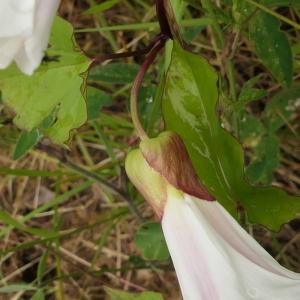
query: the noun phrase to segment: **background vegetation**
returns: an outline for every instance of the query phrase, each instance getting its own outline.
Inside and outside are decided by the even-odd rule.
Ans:
[[[181,299],[178,283],[158,223],[153,222],[154,218],[152,210],[130,184],[124,172],[124,160],[127,152],[138,144],[128,110],[130,88],[144,56],[136,56],[95,66],[88,77],[87,98],[88,122],[73,133],[66,147],[53,144],[40,130],[22,131],[13,124],[14,111],[0,101],[0,299],[137,299],[111,290],[105,287],[133,292],[153,291],[162,294],[165,299]],[[223,127],[238,139],[244,148],[247,180],[254,184],[279,186],[292,195],[299,195],[299,167],[300,47],[300,1],[269,0],[259,1],[202,0],[172,1],[173,5],[184,36],[194,53],[202,54],[218,72],[219,102],[217,108]],[[143,49],[158,32],[154,2],[146,0],[83,1],[63,0],[58,14],[73,25],[77,43],[87,56]],[[271,232],[262,226],[249,224],[246,217],[241,223],[281,264],[300,273],[300,218],[282,226],[280,232]],[[144,125],[153,137],[165,127],[160,115],[161,77],[169,54],[168,47],[151,67],[139,95],[139,106]],[[158,294],[142,294],[141,299],[162,299]],[[16,82],[16,90],[22,86],[22,82]],[[43,101],[45,95],[41,94],[38,101]]]

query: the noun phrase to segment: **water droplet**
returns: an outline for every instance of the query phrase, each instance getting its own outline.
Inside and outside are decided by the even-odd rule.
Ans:
[[[153,101],[153,97],[147,97],[146,100],[147,103],[152,103]]]

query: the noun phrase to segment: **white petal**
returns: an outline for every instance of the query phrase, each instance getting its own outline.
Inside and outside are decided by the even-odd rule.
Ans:
[[[36,0],[36,10],[34,23],[34,27],[32,35],[24,42],[24,45],[17,54],[15,58],[17,64],[20,69],[26,74],[31,75],[35,69],[39,66],[44,55],[44,51],[46,50],[53,20],[56,14],[60,1],[61,0]]]
[[[31,33],[33,28],[34,17],[36,0],[0,0],[0,38],[7,37],[14,37],[23,35],[27,35]]]
[[[283,267],[253,238],[249,235],[229,213],[218,202],[214,202],[211,206],[207,201],[203,201],[185,194],[185,197],[196,214],[197,214],[201,211],[210,224],[218,233],[225,240],[237,251],[253,262],[264,268],[277,274],[300,280],[300,275]]]
[[[278,263],[241,228],[235,222],[217,202],[210,202],[190,197],[181,197],[177,195],[171,195],[168,199],[162,222],[162,226],[177,274],[182,291],[185,300],[241,300],[245,299],[276,300],[299,300],[300,290],[300,275],[286,270],[282,267],[278,267]],[[262,254],[262,260],[257,259]]]
[[[14,58],[16,54],[19,50],[22,45],[22,41],[20,38],[16,37],[14,38],[0,38],[0,69],[4,69],[8,67],[10,65]]]

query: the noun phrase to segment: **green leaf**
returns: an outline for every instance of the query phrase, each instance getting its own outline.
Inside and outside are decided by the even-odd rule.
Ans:
[[[94,5],[90,8],[84,12],[85,15],[94,14],[100,13],[105,11],[109,9],[121,1],[119,0],[109,0],[97,5]]]
[[[87,90],[87,116],[88,120],[92,120],[98,118],[99,116],[100,111],[103,106],[111,104],[112,101],[110,95],[109,95],[102,91],[98,89],[91,87],[90,86]]]
[[[20,158],[22,156],[34,146],[38,143],[43,136],[38,129],[33,129],[31,132],[23,131],[20,135],[17,142],[13,155],[13,159],[16,160]]]
[[[49,254],[48,250],[45,250],[41,256],[39,262],[37,272],[37,281],[39,285],[41,285],[43,277],[45,273],[47,262],[47,261]]]
[[[0,174],[9,175],[21,176],[36,177],[42,177],[61,176],[62,174],[62,172],[58,171],[50,172],[52,171],[42,171],[29,169],[25,169],[13,168],[0,167]]]
[[[55,120],[51,126],[42,131],[47,135],[56,143],[64,143],[69,137],[69,133],[71,129],[80,127],[85,121],[87,116],[85,100],[80,88],[85,84],[85,79],[83,74],[87,69],[90,63],[89,59],[79,52],[73,38],[73,29],[71,25],[62,19],[57,17],[54,23],[50,41],[51,46],[47,52],[47,59],[32,76],[27,76],[23,74],[14,66],[0,72],[0,88],[2,92],[4,102],[16,112],[16,116],[14,122],[21,128],[31,131],[35,128],[39,127],[43,127],[44,120],[55,111]]]
[[[300,42],[299,42],[295,44],[293,44],[292,49],[293,55],[296,56],[298,54],[300,54]]]
[[[260,89],[254,88],[254,86],[256,83],[260,78],[260,76],[256,76],[247,81],[243,86],[240,92],[238,100],[240,103],[245,104],[251,101],[259,100],[267,95],[267,91]]]
[[[175,44],[169,69],[167,73],[164,95],[162,100],[164,117],[167,129],[177,132],[182,138],[186,146],[196,171],[204,184],[217,199],[233,215],[237,217],[237,206],[241,205],[246,209],[249,222],[262,224],[274,230],[279,229],[280,225],[295,217],[300,211],[300,199],[292,196],[277,188],[256,188],[247,183],[244,178],[244,156],[240,144],[228,133],[220,125],[216,107],[218,97],[217,82],[217,75],[214,70],[205,59],[184,50]]]
[[[264,126],[260,120],[254,116],[250,114],[243,112],[241,116],[240,125],[240,132],[239,130],[240,136],[240,140],[244,143],[249,144],[253,144],[253,141],[256,145],[257,143],[255,142],[266,130]]]
[[[241,103],[245,105],[249,102],[258,100],[266,96],[267,96],[267,91],[260,89],[252,88],[248,88],[250,89],[243,89],[240,94],[239,97],[240,104]]]
[[[45,298],[44,292],[43,289],[38,289],[31,298],[30,300],[44,300]]]
[[[274,17],[264,12],[260,11],[251,18],[249,32],[249,36],[255,48],[255,52],[276,79],[279,82],[285,85],[290,85],[292,81],[293,71],[293,61],[291,48],[287,36],[280,29],[280,22]]]
[[[47,229],[30,227],[25,225],[4,211],[2,210],[0,210],[0,221],[17,229],[43,238],[52,238],[58,235],[57,234],[55,231],[54,231]]]
[[[232,14],[235,20],[237,26],[241,29],[241,26],[244,20],[252,13],[254,9],[252,5],[245,1],[236,0],[232,0]]]
[[[107,82],[117,84],[125,84],[132,83],[136,76],[139,70],[140,66],[136,64],[116,63],[109,63],[111,64],[97,66],[92,69],[89,75],[89,79],[92,80]]]
[[[111,300],[164,300],[161,294],[153,292],[132,293],[121,291],[122,290],[113,289],[106,287],[105,286],[105,290],[108,295],[109,295],[110,299]]]
[[[184,40],[188,43],[192,42],[195,38],[197,38],[200,34],[205,28],[205,26],[194,26],[196,27],[187,28],[183,28],[182,31],[182,35]]]
[[[155,222],[150,222],[143,225],[135,235],[135,241],[143,257],[148,260],[167,260],[169,257],[169,253],[160,224]]]
[[[0,288],[0,294],[3,293],[13,293],[23,291],[35,290],[37,289],[33,286],[29,284],[23,283],[14,283],[16,284],[11,284],[1,287]]]
[[[260,143],[256,146],[255,150],[254,159],[246,169],[246,175],[248,179],[249,179],[251,183],[260,183],[266,185],[271,184],[273,177],[273,172],[279,164],[279,154],[280,150],[279,145],[279,139],[274,135],[267,135],[261,138]]]
[[[300,101],[300,84],[296,84],[288,88],[286,88],[277,93],[273,98],[267,105],[265,111],[268,130],[272,132],[276,132],[279,129],[284,125],[288,123],[291,116],[296,110],[299,105]]]
[[[264,0],[261,2],[265,5],[272,6],[277,6],[290,7],[292,6],[296,8],[300,8],[300,4],[299,0]]]
[[[254,86],[261,76],[259,75],[252,78],[245,83],[241,89],[238,99],[238,101],[232,103],[231,106],[233,110],[238,111],[242,110],[249,102],[258,100],[266,96],[267,95],[267,91],[260,89],[254,88]]]

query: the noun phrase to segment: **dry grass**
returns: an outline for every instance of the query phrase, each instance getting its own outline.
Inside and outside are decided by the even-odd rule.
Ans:
[[[159,291],[169,300],[181,299],[177,280],[170,262],[147,262],[141,259],[133,239],[135,233],[140,225],[139,219],[128,211],[128,205],[117,194],[107,190],[100,183],[94,182],[83,190],[68,197],[59,205],[35,214],[26,224],[31,227],[55,230],[61,238],[44,241],[28,232],[17,230],[12,230],[1,237],[0,246],[1,250],[17,248],[0,258],[1,285],[6,283],[29,282],[37,280],[38,268],[42,255],[48,253],[42,285],[47,290],[47,299],[105,299],[104,285],[130,291]],[[35,149],[18,161],[11,160],[17,130],[11,122],[11,112],[0,106],[0,113],[6,116],[9,121],[1,131],[0,166],[9,168],[61,172],[60,176],[26,176],[0,175],[0,198],[1,208],[17,220],[59,195],[64,195],[87,181],[87,177],[80,175],[50,153]],[[69,160],[92,171],[103,171],[107,173],[106,180],[119,189],[126,190],[128,183],[123,168],[124,158],[128,147],[134,143],[132,128],[125,128],[122,135],[106,123],[103,127],[103,132],[112,145],[121,169],[121,173],[112,172],[114,163],[107,153],[105,144],[87,139],[96,135],[94,127],[87,123],[74,135],[67,155]],[[59,11],[60,15],[67,19],[77,28],[93,28],[105,23],[112,24],[121,24],[154,21],[155,17],[153,3],[142,1],[149,6],[148,10],[132,1],[126,1],[105,13],[103,19],[80,14],[94,1],[80,1],[64,0]],[[273,233],[260,226],[249,226],[248,230],[281,264],[300,273],[300,218],[284,225],[279,233]],[[76,34],[76,38],[83,50],[91,55],[102,53],[110,53],[114,50],[134,50],[147,44],[153,32],[138,30],[101,33]],[[299,194],[299,144],[293,135],[289,134],[281,139],[281,163],[276,172],[273,185],[283,188],[291,194]],[[270,77],[259,65],[247,41],[242,39],[234,51],[238,85],[241,86],[245,81],[258,73],[262,73],[261,87],[270,90],[270,97],[263,101],[268,101],[279,87],[270,83]],[[232,50],[230,46],[234,37],[232,31],[227,34],[227,46],[216,56],[213,47],[214,41],[209,29],[204,31],[192,43],[195,50],[199,52],[200,46],[203,55],[225,75],[224,62]],[[105,109],[105,114],[116,116],[125,121],[130,121],[127,111],[128,89],[114,97],[114,105]],[[144,219],[150,220],[154,218],[152,210],[143,201],[136,207]],[[31,292],[17,292],[12,296],[0,295],[0,299],[30,299]],[[264,103],[260,102],[249,106],[248,110],[255,114],[259,114]],[[292,117],[294,125],[299,118],[299,114]],[[246,147],[247,158],[251,157],[251,151]],[[29,248],[30,242],[37,242]],[[128,63],[134,59],[127,59]]]

